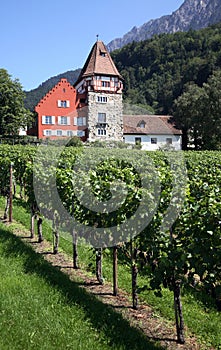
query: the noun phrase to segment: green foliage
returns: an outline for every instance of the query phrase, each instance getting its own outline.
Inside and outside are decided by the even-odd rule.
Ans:
[[[72,147],[70,146],[75,147],[82,147],[83,145],[83,144],[80,138],[76,136],[73,136],[68,142],[67,146],[65,147]]]
[[[172,291],[177,282],[187,287],[195,288],[196,284],[198,289],[211,295],[220,309],[221,293],[221,268],[220,264],[221,232],[220,220],[221,214],[221,152],[148,152],[148,164],[141,168],[145,152],[123,150],[123,158],[120,150],[97,149],[65,148],[62,153],[59,147],[42,147],[36,153],[36,147],[18,147],[0,146],[0,158],[6,158],[1,163],[2,171],[6,173],[10,161],[14,161],[14,176],[17,181],[24,180],[26,193],[29,203],[33,203],[38,192],[42,191],[41,204],[43,214],[50,218],[59,213],[59,206],[64,205],[66,211],[78,221],[74,227],[83,237],[97,243],[94,228],[106,228],[111,242],[115,239],[121,244],[132,237],[134,246],[146,259],[142,271],[149,276],[149,287],[154,290],[160,295],[164,287]],[[137,218],[136,224],[133,228],[128,222],[142,204],[146,195],[148,199],[148,205],[144,205],[144,210]],[[139,224],[144,216],[146,227],[139,231]],[[54,201],[53,193],[59,192],[61,202]],[[66,224],[67,218],[66,214],[60,217],[62,225]],[[35,192],[33,186],[33,165],[35,165]],[[147,188],[142,185],[141,178],[146,180],[148,184]],[[116,236],[108,228],[117,227]],[[160,187],[160,193],[157,197],[156,186]],[[168,212],[168,207],[172,215],[172,223]],[[97,159],[96,168],[91,167]],[[135,159],[134,165],[128,161]],[[152,215],[148,225],[148,215]],[[183,172],[183,163],[187,171]],[[99,207],[100,203],[104,203],[103,207]],[[127,225],[122,229],[124,222]],[[83,226],[85,231],[80,230]]]
[[[125,80],[125,98],[129,98],[133,104],[145,104],[153,107],[156,113],[163,114],[168,114],[172,113],[172,109],[173,101],[181,94],[186,83],[192,81],[200,87],[206,81],[214,69],[220,67],[221,63],[221,48],[217,43],[221,43],[221,25],[219,24],[198,31],[180,32],[172,34],[162,34],[141,42],[129,44],[111,54],[120,72],[123,76]],[[215,38],[216,46],[214,43],[214,36]]]
[[[221,90],[219,83],[220,79],[217,72],[221,67],[221,23],[198,31],[191,30],[187,32],[179,32],[172,34],[162,34],[141,42],[129,44],[111,54],[118,68],[125,80],[125,92],[124,99],[133,105],[144,105],[149,106],[154,110],[156,114],[168,114],[175,115],[174,119],[178,128],[182,128],[183,134],[183,146],[185,150],[191,141],[194,149],[220,149],[220,118],[218,113]]]
[[[18,80],[13,81],[8,73],[5,69],[0,69],[0,135],[18,135],[20,128],[24,128],[32,121],[32,116],[30,112],[24,108],[24,99],[25,95],[20,84]]]
[[[194,334],[202,345],[203,350],[213,346],[218,349],[220,345],[221,319],[221,315],[215,308],[213,300],[206,294],[193,287],[188,289],[183,288],[182,296],[183,302],[183,308],[186,325],[189,329],[188,333]],[[149,287],[143,288],[147,283],[147,277],[143,270],[141,270],[138,279],[140,295],[141,300],[152,306],[152,318],[158,318],[163,315],[162,322],[168,323],[168,320],[172,320],[171,327],[174,325],[173,306],[173,301],[172,294],[168,289],[162,288],[162,298],[157,297]],[[119,250],[118,256],[119,260],[118,271],[119,288],[126,290],[129,294],[131,290],[131,281],[130,264],[125,264],[128,262]],[[89,276],[94,272],[94,264],[91,264],[90,255],[91,257],[91,249],[82,242],[79,242],[78,248],[80,268]],[[13,216],[17,222],[21,222],[29,232],[30,226],[30,213],[25,210],[25,205],[19,200],[14,200]],[[107,255],[112,255],[110,250],[107,254],[105,249],[105,257],[103,260],[103,272],[105,280],[112,282],[112,258]],[[72,243],[68,241],[64,238],[60,236],[60,251],[65,251],[71,259],[73,252]],[[52,244],[52,230],[49,224],[44,219],[43,226],[44,237]],[[3,201],[0,197],[0,207],[3,208]],[[128,336],[125,329],[125,334]],[[91,266],[90,272],[89,265]],[[24,229],[22,225],[23,233]]]
[[[174,103],[174,119],[177,126],[183,130],[183,149],[187,149],[187,146],[193,144],[196,149],[208,149],[213,150],[221,148],[221,118],[220,114],[221,102],[221,70],[216,70],[208,79],[207,83],[204,83],[202,87],[200,87],[195,84],[188,84],[185,91],[183,93]]]

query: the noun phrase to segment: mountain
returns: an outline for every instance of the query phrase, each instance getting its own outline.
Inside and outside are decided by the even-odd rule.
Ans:
[[[32,111],[35,109],[34,108],[44,95],[50,90],[59,82],[61,78],[66,78],[70,83],[72,85],[75,83],[80,73],[81,69],[77,69],[73,71],[68,71],[66,72],[50,78],[44,82],[36,88],[32,90],[28,91],[25,92],[26,96],[25,101],[25,107]]]
[[[170,15],[163,16],[157,19],[153,19],[139,27],[134,27],[127,33],[123,37],[112,40],[107,46],[109,51],[114,51],[112,50],[118,49],[134,41],[136,42],[145,40],[150,38],[155,35],[163,33],[174,33],[180,31],[184,32],[190,29],[199,29],[204,28],[212,24],[218,23],[221,19],[221,0],[185,0],[178,10],[177,10]]]
[[[122,48],[111,53],[114,62],[120,73],[124,79],[124,100],[132,105],[149,106],[153,109],[155,114],[173,114],[173,103],[185,90],[189,84],[195,84],[201,87],[215,71],[221,69],[221,22],[199,30],[191,30],[184,32],[179,32],[168,34],[155,35],[153,38],[138,42],[133,42],[126,45]]]

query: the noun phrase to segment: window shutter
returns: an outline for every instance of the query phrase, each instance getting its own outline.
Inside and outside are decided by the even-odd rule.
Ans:
[[[46,130],[43,130],[43,135],[46,136]]]
[[[61,107],[61,100],[58,100],[57,103],[58,103],[58,107]]]
[[[42,116],[42,124],[46,124],[45,120],[45,116]]]
[[[83,125],[86,126],[86,117],[83,117]]]
[[[52,116],[52,124],[55,124],[55,116]]]
[[[70,125],[70,117],[67,117],[67,125]]]
[[[70,101],[68,99],[66,102],[66,106],[69,107],[70,107]]]
[[[77,117],[74,117],[74,125],[77,125]]]
[[[58,116],[58,124],[61,124],[61,116]]]

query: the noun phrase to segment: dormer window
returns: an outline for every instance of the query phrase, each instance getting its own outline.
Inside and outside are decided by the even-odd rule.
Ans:
[[[100,50],[100,56],[105,57],[106,57],[106,51],[104,51]]]
[[[146,122],[145,124],[145,120],[144,122],[143,120],[139,122],[137,126],[137,127],[144,128],[145,128]]]

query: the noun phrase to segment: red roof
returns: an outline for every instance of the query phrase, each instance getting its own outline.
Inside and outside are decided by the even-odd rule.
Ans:
[[[85,63],[83,68],[82,69],[79,77],[75,85],[83,78],[95,75],[100,75],[115,76],[121,78],[119,79],[123,79],[117,69],[106,47],[102,41],[97,41],[93,46]]]
[[[177,129],[172,121],[172,117],[171,116],[149,115],[124,115],[123,118],[124,130],[124,134],[155,134],[153,135],[160,134],[169,134],[180,135],[182,134],[181,130]]]

